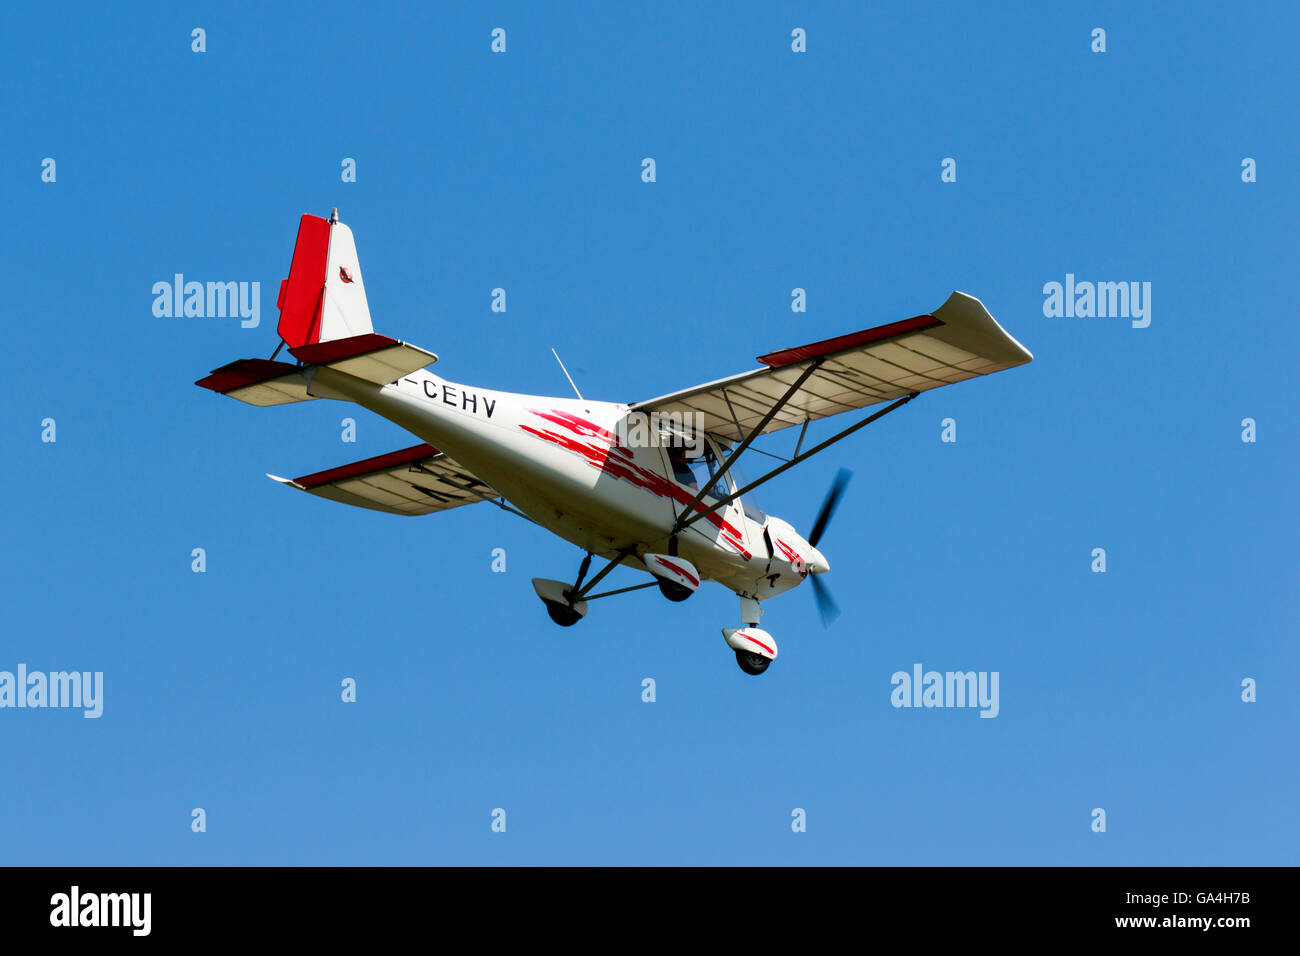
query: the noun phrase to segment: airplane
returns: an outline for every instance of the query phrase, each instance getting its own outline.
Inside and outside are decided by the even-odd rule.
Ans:
[[[806,539],[787,521],[759,509],[752,490],[914,399],[924,391],[1029,363],[1033,355],[1004,330],[977,299],[956,291],[934,312],[757,357],[759,368],[628,405],[577,398],[517,394],[447,381],[427,370],[439,358],[424,349],[374,332],[353,235],[334,210],[329,218],[302,215],[289,270],[278,295],[280,342],[270,359],[237,359],[195,383],[257,407],[329,399],[355,403],[403,427],[421,441],[411,447],[292,479],[267,475],[285,486],[341,503],[398,515],[424,515],[485,501],[530,520],[586,552],[574,582],[536,578],[531,583],[555,624],[571,627],[587,615],[590,601],[655,586],[672,602],[685,601],[709,580],[739,595],[741,626],[721,629],[743,672],[761,675],[778,655],[777,641],[759,626],[764,601],[810,580],[825,623],[838,611],[821,578],[831,567],[818,546],[844,491],[848,472],[839,472]],[[756,480],[738,486],[736,464],[758,437],[795,426],[801,428],[794,454]],[[809,421],[889,403],[806,451],[801,448]],[[594,593],[598,584],[620,565],[649,573],[650,581]],[[285,346],[295,363],[275,360]],[[606,563],[588,578],[593,557]]]

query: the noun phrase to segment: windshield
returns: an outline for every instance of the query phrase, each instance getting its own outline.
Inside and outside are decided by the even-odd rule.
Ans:
[[[761,507],[755,492],[750,492],[745,494],[741,499],[737,499],[747,516],[761,525],[766,522],[766,513]],[[723,480],[732,479],[733,483],[732,490],[744,488],[749,482],[741,466],[738,462],[731,466]],[[718,453],[723,461],[731,454],[731,445],[714,438],[709,445],[716,444]]]
[[[720,465],[711,445],[705,441],[702,454],[691,454],[694,449],[670,446],[667,450],[677,480],[688,487],[698,490],[706,485],[719,469]],[[712,486],[706,498],[725,498],[732,492],[725,475]]]

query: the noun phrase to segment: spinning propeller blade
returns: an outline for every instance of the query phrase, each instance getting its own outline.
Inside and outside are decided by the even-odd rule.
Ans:
[[[814,595],[824,626],[828,626],[840,615],[840,610],[830,593],[828,588],[822,581],[820,575],[811,575],[811,581]]]
[[[840,469],[837,474],[827,495],[808,539],[809,544],[816,548],[827,527],[832,516],[838,505],[852,473],[846,469]]]
[[[816,548],[825,532],[842,497],[851,475],[847,469],[840,469],[837,474],[826,496],[808,539],[809,544]],[[828,588],[818,575],[814,574],[810,576],[815,598],[824,626],[828,626],[839,616],[840,611]]]

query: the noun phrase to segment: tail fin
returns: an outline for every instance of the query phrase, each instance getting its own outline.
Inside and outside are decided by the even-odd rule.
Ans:
[[[374,333],[351,229],[338,221],[336,208],[328,221],[312,215],[302,215],[288,279],[282,282],[277,304],[282,312],[277,331],[301,366],[271,360],[247,359],[229,363],[195,384],[255,405],[275,405],[340,395],[310,391],[311,380],[302,366],[324,366],[376,385],[385,385],[437,361],[435,354],[394,339]]]
[[[302,215],[288,278],[282,282],[277,304],[281,311],[277,333],[292,349],[371,333],[373,328],[352,231],[338,220],[336,209],[329,220],[310,215]]]

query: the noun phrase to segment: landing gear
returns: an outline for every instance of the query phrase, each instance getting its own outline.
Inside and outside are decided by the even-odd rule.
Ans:
[[[575,599],[571,584],[566,582],[535,578],[531,581],[539,597],[545,605],[549,616],[556,624],[565,627],[573,626],[587,614],[588,606],[585,600]]]
[[[568,605],[549,600],[544,601],[548,613],[552,620],[557,624],[564,627],[568,627],[577,623],[583,616]]]
[[[566,627],[571,626],[587,614],[589,600],[650,586],[653,582],[593,595],[589,594],[597,583],[618,566],[635,550],[635,546],[628,546],[616,552],[605,567],[584,585],[584,581],[592,561],[592,553],[586,554],[580,568],[577,581],[570,585],[566,582],[537,578],[531,580],[538,595],[546,605],[548,614],[556,624]]]
[[[743,650],[735,650],[738,666],[747,674],[756,676],[762,674],[770,664],[771,660],[764,656]]]
[[[660,577],[657,581],[659,588],[664,597],[673,602],[683,602],[695,592],[684,585]]]
[[[647,553],[641,556],[642,562],[655,578],[661,592],[668,600],[675,602],[685,601],[699,588],[701,581],[701,574],[690,561],[675,554],[674,541],[670,541],[670,554]]]
[[[747,624],[741,628],[724,628],[722,632],[727,645],[734,650],[739,667],[747,674],[754,676],[764,673],[772,661],[778,656],[777,643],[771,634],[753,624]],[[741,599],[742,620],[758,622],[762,612],[757,600],[742,594]]]

